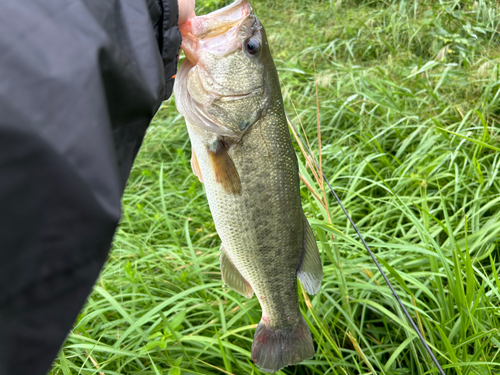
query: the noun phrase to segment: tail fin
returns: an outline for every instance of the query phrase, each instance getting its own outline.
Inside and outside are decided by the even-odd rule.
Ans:
[[[287,366],[296,364],[306,359],[312,358],[315,353],[312,337],[309,329],[302,316],[296,326],[290,328],[276,329],[269,326],[261,320],[257,327],[252,346],[252,358],[258,367],[265,372],[276,372]]]

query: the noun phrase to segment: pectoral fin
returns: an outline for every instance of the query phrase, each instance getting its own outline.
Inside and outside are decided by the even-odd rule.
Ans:
[[[216,140],[209,145],[208,150],[209,157],[215,176],[216,182],[222,185],[226,193],[239,194],[241,193],[241,181],[237,170],[231,157],[228,153],[222,140]]]
[[[199,165],[198,160],[194,151],[193,149],[192,153],[191,162],[191,166],[194,174],[198,177],[200,182],[202,183],[204,182],[203,179],[201,172],[200,166]]]
[[[310,226],[305,216],[304,217],[304,241],[302,261],[298,271],[298,276],[305,290],[312,295],[316,294],[320,290],[323,274],[320,255],[314,235]]]
[[[247,298],[251,298],[253,295],[253,290],[248,281],[244,279],[225,251],[223,245],[221,247],[221,254],[220,259],[222,278],[223,282],[232,289]]]

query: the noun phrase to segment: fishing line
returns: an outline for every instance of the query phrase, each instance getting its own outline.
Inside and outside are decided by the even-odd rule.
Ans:
[[[393,287],[376,258],[374,254],[371,250],[360,232],[345,208],[326,176],[321,170],[318,164],[314,158],[311,151],[306,144],[295,126],[288,115],[286,114],[289,123],[293,128],[295,132],[298,136],[302,144],[308,152],[311,158],[314,162],[318,170],[321,173],[324,180],[348,219],[375,264],[389,287],[393,295],[403,310],[408,320],[434,363],[439,371],[441,375],[445,375],[445,374],[438,361],[431,350],[422,334],[418,328]]]

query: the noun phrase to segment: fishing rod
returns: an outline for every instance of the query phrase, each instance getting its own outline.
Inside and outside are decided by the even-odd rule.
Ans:
[[[321,169],[313,156],[312,152],[304,141],[302,137],[293,123],[287,113],[286,114],[288,121],[298,136],[303,146],[308,152],[311,158],[314,162],[319,172],[321,173],[324,180],[327,184],[330,190],[359,237],[364,246],[386,282],[395,298],[405,314],[412,327],[416,333],[441,375],[445,375],[445,374],[438,361],[431,350],[422,334],[402,302],[400,298],[387,277],[380,264],[371,250],[354,222],[343,205],[340,199],[331,185],[328,179]]]

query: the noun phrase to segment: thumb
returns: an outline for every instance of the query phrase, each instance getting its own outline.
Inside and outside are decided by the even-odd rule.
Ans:
[[[194,7],[195,9],[195,0],[178,0],[178,6],[179,12],[178,25],[180,25],[187,21],[195,16]]]

